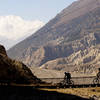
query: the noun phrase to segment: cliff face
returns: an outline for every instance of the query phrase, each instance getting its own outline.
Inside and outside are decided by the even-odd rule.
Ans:
[[[100,43],[99,45],[100,41],[99,34],[95,33],[92,33],[90,34],[86,36],[85,36],[79,40],[76,40],[72,42],[64,44],[65,45],[61,47],[60,45],[59,49],[61,50],[57,50],[57,53],[55,50],[55,54],[56,56],[60,54],[61,54],[60,56],[55,59],[52,59],[48,61],[40,67],[45,68],[43,67],[50,69],[50,65],[51,66],[52,66],[51,68],[55,68],[55,66],[59,69],[57,66],[62,66],[63,69],[63,66],[72,65],[77,66],[75,65],[91,64],[95,65],[96,66],[100,64]],[[47,59],[49,59],[51,58],[48,56],[46,56],[50,58]],[[51,55],[53,54],[51,53],[50,53]],[[63,54],[65,53],[66,55]],[[61,56],[62,54],[62,58]],[[70,52],[67,52],[68,51]]]
[[[53,62],[61,62],[62,64],[61,66],[63,66],[63,58],[65,60],[64,64],[66,65],[64,66],[70,65],[74,65],[87,64],[92,63],[90,64],[98,65],[99,63],[99,55],[100,35],[100,0],[78,0],[70,5],[70,6],[66,8],[53,19],[49,21],[46,25],[34,34],[15,46],[9,50],[8,51],[8,55],[13,58],[19,59],[25,63],[30,66],[36,66],[44,68],[46,68],[42,66],[51,66]],[[59,64],[57,65],[52,65],[57,68],[57,66],[61,64],[57,63]],[[59,58],[60,60],[60,61],[58,60]]]
[[[7,56],[5,48],[1,45],[0,46],[0,79],[1,81],[5,81],[6,83],[6,81],[18,83],[24,83],[22,84],[31,83],[35,83],[39,82],[39,79],[35,76],[33,75],[31,71],[27,66],[22,63],[11,59]]]

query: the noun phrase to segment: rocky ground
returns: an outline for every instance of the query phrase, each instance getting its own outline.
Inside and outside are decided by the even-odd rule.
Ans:
[[[100,87],[97,87],[93,88],[78,88],[68,89],[70,88],[64,89],[44,89],[42,90],[55,91],[59,93],[69,94],[76,95],[81,97],[90,99],[91,98],[95,98],[92,100],[100,100]]]

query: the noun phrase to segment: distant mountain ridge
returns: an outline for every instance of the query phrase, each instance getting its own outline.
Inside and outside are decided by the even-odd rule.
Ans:
[[[68,7],[66,8],[53,19],[47,23],[44,27],[39,30],[34,34],[23,41],[16,45],[8,51],[8,55],[13,58],[22,60],[25,63],[30,66],[36,66],[40,67],[45,68],[45,66],[50,66],[49,64],[54,61],[58,62],[58,60],[59,58],[62,65],[60,66],[63,66],[63,64],[69,65],[69,64],[74,65],[78,65],[90,63],[93,64],[99,64],[99,59],[97,59],[96,55],[99,56],[100,35],[100,0],[78,0],[73,3]],[[89,51],[93,52],[94,50],[95,52],[96,53],[89,54]],[[64,57],[65,61],[66,62],[62,63],[62,61]],[[56,67],[60,64],[58,63],[58,64],[54,65],[54,67]],[[79,56],[78,55],[82,56],[82,60],[81,57],[78,61]],[[84,52],[88,51],[87,52],[87,53]],[[88,57],[86,56],[87,54],[88,56]]]

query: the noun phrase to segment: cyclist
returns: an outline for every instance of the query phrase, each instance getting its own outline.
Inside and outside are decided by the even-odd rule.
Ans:
[[[66,79],[67,83],[70,83],[71,75],[69,72],[65,72],[65,76],[64,79]]]
[[[98,68],[97,78],[100,79],[100,68]]]

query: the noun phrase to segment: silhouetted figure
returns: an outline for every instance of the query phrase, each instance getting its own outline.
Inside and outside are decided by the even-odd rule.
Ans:
[[[67,83],[70,83],[71,76],[72,75],[68,72],[69,73],[65,72],[65,77],[64,78],[66,79]]]
[[[97,78],[100,79],[100,68],[98,68],[98,72],[99,71],[97,74]]]

